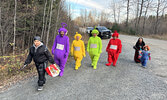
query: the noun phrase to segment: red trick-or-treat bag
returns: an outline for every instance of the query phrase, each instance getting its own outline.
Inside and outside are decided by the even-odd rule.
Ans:
[[[49,66],[45,69],[49,76],[50,75],[51,77],[55,77],[59,75],[60,71],[59,67],[55,64],[53,64]]]

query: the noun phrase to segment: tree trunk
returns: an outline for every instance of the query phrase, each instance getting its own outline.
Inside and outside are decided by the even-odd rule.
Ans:
[[[61,4],[61,1],[60,1],[58,6],[58,10],[56,22],[54,34],[53,40],[56,36],[57,32],[57,28],[59,17]]]
[[[15,42],[16,30],[16,17],[17,5],[17,0],[15,0],[15,8],[14,12],[15,10],[14,17],[14,32],[13,45],[13,55],[15,55],[15,44],[16,46]]]
[[[3,41],[3,35],[1,23],[2,23],[1,20],[1,6],[0,9],[0,26],[1,38],[1,54],[3,57],[3,46],[4,42],[3,44],[4,39]]]
[[[53,0],[51,0],[51,4],[50,13],[49,24],[48,29],[46,42],[46,46],[48,46],[48,42],[50,29],[51,22],[52,16],[52,12],[53,4]]]
[[[130,0],[127,0],[127,14],[126,23],[126,27],[128,27],[129,17],[129,6]]]
[[[44,9],[43,22],[43,26],[41,35],[41,39],[43,39],[44,30],[45,22],[45,16],[47,3],[47,0],[45,0],[45,5]]]

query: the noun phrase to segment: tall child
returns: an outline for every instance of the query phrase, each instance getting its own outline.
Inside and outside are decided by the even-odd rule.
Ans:
[[[56,37],[54,43],[52,47],[52,54],[54,55],[54,59],[57,65],[59,65],[61,71],[60,72],[59,76],[63,76],[65,65],[67,61],[69,53],[69,39],[67,35],[66,37],[67,31],[68,30],[64,28],[68,25],[65,23],[61,23],[62,26],[63,27],[58,30],[59,33]]]
[[[38,90],[43,90],[43,85],[44,85],[46,80],[45,75],[45,71],[46,73],[45,69],[47,66],[48,61],[53,64],[55,63],[49,51],[46,46],[42,43],[40,38],[39,36],[35,36],[34,39],[34,43],[32,47],[30,47],[29,52],[29,54],[24,64],[25,67],[26,65],[31,63],[32,59],[34,60],[37,70],[38,74]]]
[[[121,41],[122,40],[118,39],[119,35],[120,34],[116,32],[118,31],[115,31],[112,36],[114,38],[110,39],[110,40],[106,49],[106,52],[108,52],[108,64],[107,62],[106,66],[110,66],[113,62],[113,66],[116,66],[116,63],[120,53],[121,53],[122,46]]]
[[[93,35],[89,38],[87,48],[87,52],[88,52],[90,57],[91,57],[92,64],[90,64],[94,67],[92,68],[95,69],[97,68],[97,63],[99,59],[100,55],[102,51],[102,42],[100,37],[96,35],[100,34],[99,33],[99,32],[96,28],[94,29],[93,29],[91,33]]]
[[[77,31],[74,37],[75,41],[74,39],[71,46],[71,55],[74,56],[75,62],[76,60],[75,66],[75,70],[79,70],[77,69],[81,66],[81,62],[83,58],[83,57],[87,56],[85,54],[85,49],[84,42],[80,39],[82,38],[81,33],[80,35]]]

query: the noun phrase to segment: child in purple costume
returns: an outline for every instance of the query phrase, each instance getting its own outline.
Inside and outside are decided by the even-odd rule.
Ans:
[[[59,65],[61,71],[60,72],[59,76],[63,76],[63,72],[64,72],[65,65],[67,61],[69,53],[69,37],[67,36],[66,35],[68,31],[64,27],[68,26],[67,25],[66,23],[61,23],[62,26],[63,27],[58,30],[59,33],[56,37],[54,43],[52,47],[52,53],[54,56],[54,61],[55,61],[57,65]]]

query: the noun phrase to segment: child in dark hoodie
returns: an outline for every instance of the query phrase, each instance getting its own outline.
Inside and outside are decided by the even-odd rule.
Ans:
[[[48,61],[53,64],[55,64],[54,60],[51,55],[47,47],[42,43],[40,38],[39,36],[35,36],[34,39],[34,43],[32,47],[30,47],[29,52],[29,54],[24,64],[24,68],[27,64],[30,64],[32,60],[33,59],[35,63],[37,69],[38,75],[38,90],[43,90],[43,85],[44,85],[46,80],[45,75],[45,71],[46,73],[45,69],[47,66]]]

